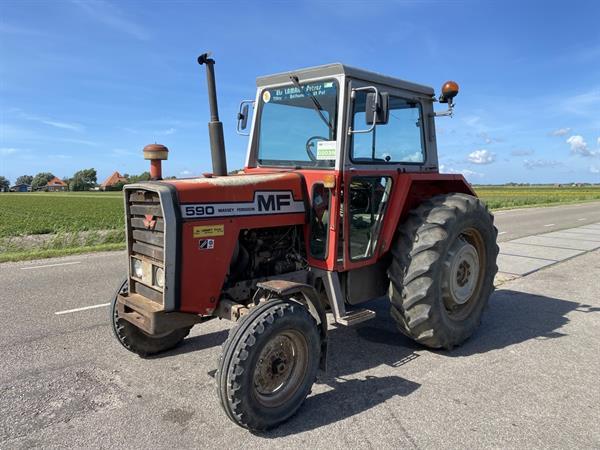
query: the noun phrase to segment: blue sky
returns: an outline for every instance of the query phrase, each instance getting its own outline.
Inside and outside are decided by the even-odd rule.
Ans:
[[[190,176],[211,170],[207,131],[208,111],[204,73],[194,60],[204,50],[214,51],[221,118],[224,123],[229,169],[243,167],[246,139],[235,134],[235,115],[240,99],[254,98],[255,76],[337,61],[432,86],[437,89],[449,78],[461,84],[454,118],[437,118],[439,157],[444,171],[461,171],[473,183],[600,181],[600,2],[596,1],[345,1],[212,2],[208,1],[1,1],[0,6],[0,173],[14,181],[18,175],[49,171],[62,177],[82,168],[96,167],[100,180],[114,171],[139,173],[149,166],[141,157],[142,146],[155,141],[167,145],[172,153],[163,168],[167,175]]]

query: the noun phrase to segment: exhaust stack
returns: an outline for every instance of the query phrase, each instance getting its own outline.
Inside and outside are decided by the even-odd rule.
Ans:
[[[211,118],[208,124],[213,170],[213,175],[218,176],[227,176],[227,167],[222,123],[219,121],[214,68],[215,61],[210,57],[211,53],[204,53],[198,57],[198,63],[206,66],[209,105]]]

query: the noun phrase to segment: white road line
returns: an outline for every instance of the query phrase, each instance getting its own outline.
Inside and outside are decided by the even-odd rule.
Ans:
[[[505,231],[501,231],[503,232],[498,232],[498,235],[502,235],[508,233]]]
[[[33,266],[25,267],[21,267],[21,270],[27,270],[43,268],[59,266],[72,265],[81,263],[81,261],[72,261],[74,262],[69,262],[52,264]]]
[[[579,221],[583,221],[587,219],[585,218],[581,218],[577,219]]]
[[[53,314],[57,315],[61,315],[76,312],[105,307],[110,305],[110,303],[102,303],[104,304],[100,304],[89,306],[78,308],[67,310],[56,312]]]
[[[544,227],[550,227],[556,225],[552,223],[553,224],[545,224]]]

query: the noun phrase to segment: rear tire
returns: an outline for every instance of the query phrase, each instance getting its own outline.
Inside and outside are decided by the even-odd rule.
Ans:
[[[397,237],[392,249],[393,260],[388,272],[390,280],[389,294],[392,305],[391,312],[402,332],[425,346],[449,349],[464,342],[478,328],[483,310],[494,288],[493,282],[497,269],[496,261],[498,250],[496,242],[497,230],[493,224],[493,218],[484,203],[474,196],[456,193],[435,196],[410,212],[403,224],[399,226]]]
[[[189,334],[191,327],[182,328],[158,335],[154,336],[146,333],[131,323],[123,319],[119,318],[117,307],[116,307],[118,295],[128,292],[128,282],[125,280],[115,295],[111,303],[110,313],[110,317],[113,333],[117,339],[126,349],[143,357],[145,357],[165,351],[173,348],[182,342],[185,337]]]
[[[316,378],[320,356],[320,335],[315,321],[307,309],[299,303],[292,300],[274,299],[252,309],[231,332],[224,345],[216,376],[218,392],[221,404],[228,417],[235,423],[245,428],[257,431],[269,429],[286,420],[297,411],[309,393]]]

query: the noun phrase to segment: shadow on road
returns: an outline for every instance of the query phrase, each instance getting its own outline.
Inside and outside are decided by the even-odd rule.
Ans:
[[[401,367],[428,353],[427,349],[401,334],[389,312],[389,301],[385,297],[368,303],[364,306],[377,312],[376,318],[356,327],[336,327],[329,331],[328,371],[317,382],[330,388],[309,397],[294,417],[274,430],[259,435],[268,438],[274,438],[294,434],[328,425],[366,411],[395,396],[406,397],[419,388],[422,384],[401,377]],[[561,299],[502,289],[495,292],[483,317],[482,324],[472,337],[461,346],[451,351],[433,350],[437,355],[450,358],[467,356],[501,349],[533,339],[555,339],[566,335],[560,329],[570,321],[566,316],[572,312],[587,313],[600,312],[600,308]],[[221,345],[227,337],[228,329],[187,338],[181,347],[157,357],[169,357]],[[388,366],[385,376],[356,375],[371,371],[380,366]]]
[[[328,385],[333,389],[309,397],[296,415],[286,423],[271,431],[260,435],[267,438],[276,438],[322,427],[363,412],[395,396],[408,396],[422,385],[417,381],[407,380],[395,374],[381,377],[369,376],[347,380],[343,378],[384,365],[389,366],[394,372],[401,374],[400,367],[428,353],[426,349],[398,332],[394,321],[389,312],[389,300],[379,299],[369,303],[367,307],[377,312],[377,318],[353,328],[341,327],[331,330],[329,337],[329,356],[328,373],[318,382]],[[559,329],[570,321],[565,315],[574,311],[584,313],[599,312],[600,308],[564,300],[509,290],[500,290],[495,292],[484,315],[481,326],[467,342],[452,351],[434,351],[438,355],[448,357],[461,357],[501,349],[532,339],[555,339],[566,335]]]

